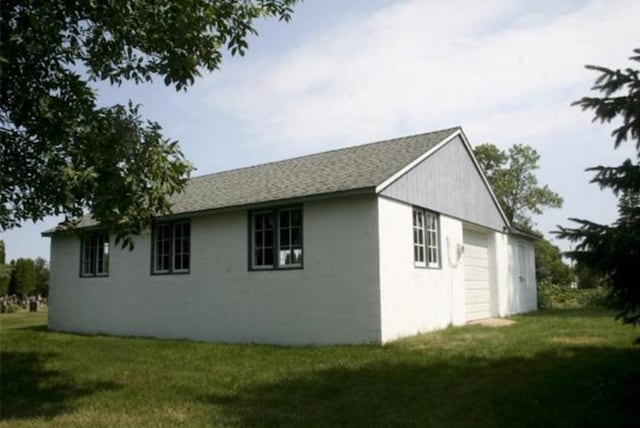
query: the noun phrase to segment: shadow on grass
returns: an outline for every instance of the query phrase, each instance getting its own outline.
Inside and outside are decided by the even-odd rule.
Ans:
[[[198,398],[211,405],[214,413],[222,412],[232,423],[244,426],[337,427],[349,426],[376,427],[400,426],[405,427],[572,427],[637,426],[640,416],[637,400],[639,394],[640,370],[637,364],[640,353],[632,349],[581,347],[565,347],[557,351],[536,355],[532,358],[491,359],[481,358],[467,358],[454,361],[414,358],[403,363],[395,361],[371,363],[357,368],[340,367],[288,375],[286,380],[245,388],[229,396],[210,395]]]
[[[48,325],[44,324],[45,325],[26,326],[13,328],[16,329],[25,330],[29,331],[38,332],[49,332]]]
[[[75,399],[108,390],[114,390],[119,388],[118,384],[110,382],[102,382],[86,384],[78,384],[74,382],[72,376],[59,371],[46,368],[47,362],[56,355],[52,353],[26,352],[0,352],[0,389],[1,393],[0,408],[0,420],[42,417],[48,418],[72,411]]]

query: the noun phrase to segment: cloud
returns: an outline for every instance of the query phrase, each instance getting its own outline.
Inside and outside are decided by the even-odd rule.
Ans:
[[[584,64],[624,65],[640,35],[637,18],[640,14],[640,3],[633,1],[594,1],[555,9],[519,2],[494,0],[486,2],[466,1],[438,2],[412,1],[397,3],[372,13],[364,19],[341,22],[308,39],[294,49],[238,65],[232,64],[226,76],[233,76],[210,86],[207,97],[211,107],[221,108],[221,99],[227,111],[246,122],[257,140],[284,144],[283,152],[339,146],[460,124],[473,136],[485,139],[516,133],[521,136],[538,136],[584,123],[577,108],[568,105],[584,94],[595,76],[583,68]]]
[[[640,39],[640,3],[636,0],[576,0],[554,1],[514,0],[389,1],[381,8],[382,0],[324,0],[298,4],[292,24],[266,23],[267,28],[250,48],[247,57],[225,61],[222,70],[200,80],[186,95],[154,85],[142,87],[104,88],[105,102],[123,102],[130,97],[144,105],[144,113],[163,124],[168,137],[179,139],[186,154],[198,167],[199,174],[456,125],[462,125],[473,144],[492,142],[502,147],[518,142],[532,145],[542,154],[540,180],[565,197],[565,207],[535,219],[543,231],[551,230],[571,216],[592,218],[605,223],[615,217],[615,199],[587,182],[592,177],[583,170],[598,163],[611,164],[634,153],[629,144],[614,152],[609,134],[610,127],[590,123],[592,116],[569,104],[587,93],[596,74],[583,69],[586,63],[622,68]],[[55,222],[25,226],[2,234],[13,257],[47,256],[47,240],[40,239],[39,232]]]

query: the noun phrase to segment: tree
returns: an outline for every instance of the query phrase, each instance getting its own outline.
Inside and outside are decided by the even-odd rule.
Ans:
[[[44,297],[48,297],[49,287],[49,269],[47,261],[42,258],[38,257],[35,261],[34,265],[35,269],[35,290],[34,294],[37,294]]]
[[[584,263],[580,262],[576,262],[574,268],[574,272],[577,282],[578,288],[583,289],[591,289],[601,287],[604,283],[602,275],[595,271],[588,265]]]
[[[616,319],[634,326],[640,322],[640,286],[637,281],[640,276],[640,76],[640,70],[629,67],[623,70],[615,70],[598,66],[589,65],[586,67],[599,73],[592,90],[600,93],[601,97],[584,97],[573,104],[594,112],[594,121],[620,124],[612,132],[615,150],[628,139],[635,143],[636,152],[635,159],[627,159],[619,166],[596,166],[587,170],[595,172],[595,177],[590,181],[599,185],[601,189],[610,188],[618,198],[618,218],[610,225],[599,224],[585,219],[569,219],[575,223],[575,227],[559,227],[558,235],[577,243],[576,248],[569,255],[579,263],[583,263],[602,276],[609,287],[609,305],[618,312]],[[635,49],[631,61],[640,62],[640,49]]]
[[[30,259],[20,258],[15,262],[15,267],[13,271],[11,282],[13,287],[10,291],[10,294],[14,294],[26,296],[34,294],[35,291],[36,281],[35,273],[36,274],[34,261]]]
[[[557,208],[562,207],[562,198],[546,186],[539,186],[535,171],[539,169],[540,156],[531,146],[520,144],[515,144],[506,151],[501,150],[493,144],[478,145],[474,150],[474,154],[485,174],[509,222],[515,224],[533,232],[533,222],[530,214],[541,214],[544,207]],[[542,238],[536,241],[535,262],[536,276],[538,283],[549,282],[555,285],[569,285],[572,280],[571,269],[564,263],[560,250],[547,240]]]
[[[538,283],[549,283],[554,285],[569,286],[573,279],[573,275],[570,268],[562,259],[562,254],[559,248],[545,239],[538,239],[535,243],[535,260],[536,278]]]
[[[39,220],[48,215],[64,214],[67,222],[82,215],[87,210],[120,241],[131,244],[130,238],[148,226],[153,217],[171,212],[168,197],[184,188],[192,167],[184,158],[177,143],[164,138],[157,123],[142,120],[138,106],[132,104],[98,107],[94,81],[109,81],[113,86],[128,81],[140,83],[159,77],[169,86],[184,91],[203,72],[219,69],[225,51],[242,56],[248,47],[248,37],[257,33],[253,26],[255,19],[274,17],[289,22],[295,0],[195,0],[171,2],[152,2],[144,0],[76,1],[3,0],[0,11],[0,230],[15,227],[25,220]]]
[[[11,295],[15,294],[16,286],[16,278],[14,273],[15,269],[16,262],[15,260],[11,260],[9,264],[11,271],[11,276],[9,280],[7,292],[7,294]]]
[[[540,156],[531,146],[516,143],[505,152],[499,149],[493,144],[478,145],[474,150],[474,154],[485,174],[509,222],[514,223],[528,229],[532,229],[531,214],[541,214],[544,208],[560,208],[563,201],[561,197],[550,189],[547,185],[539,186],[535,172],[539,167]]]
[[[6,263],[6,259],[5,246],[4,241],[0,240],[0,296],[7,294],[9,286],[9,282],[11,277],[12,271],[12,266]]]

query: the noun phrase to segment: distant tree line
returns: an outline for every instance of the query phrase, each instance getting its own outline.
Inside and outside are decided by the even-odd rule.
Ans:
[[[6,255],[4,242],[0,240],[0,295],[17,295],[24,296],[39,295],[44,297],[48,297],[49,285],[49,267],[47,261],[42,258],[31,259],[25,258],[20,258],[6,263]]]

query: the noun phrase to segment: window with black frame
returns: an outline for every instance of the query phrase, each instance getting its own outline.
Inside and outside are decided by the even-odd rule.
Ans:
[[[108,276],[109,270],[109,239],[107,233],[100,231],[86,233],[81,240],[81,256],[80,265],[81,263],[80,275],[84,277]]]
[[[301,268],[303,261],[302,222],[302,211],[300,207],[263,210],[252,212],[250,216],[251,228],[250,268],[258,270],[265,269],[276,269]]]
[[[155,225],[153,229],[152,250],[152,273],[157,274],[186,273],[190,272],[190,220],[181,220],[170,222],[162,222]]]

